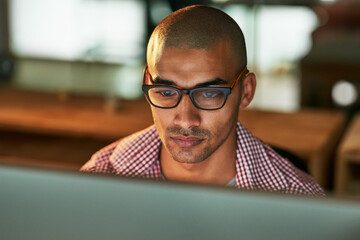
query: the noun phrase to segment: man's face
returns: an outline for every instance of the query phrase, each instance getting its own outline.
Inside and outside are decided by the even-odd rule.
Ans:
[[[182,163],[197,163],[205,160],[221,149],[226,148],[228,144],[235,144],[235,139],[236,135],[235,130],[240,100],[240,96],[239,85],[233,89],[226,102],[223,108],[211,111],[198,109],[193,104],[188,95],[183,95],[179,104],[175,108],[169,109],[162,109],[151,106],[154,122],[158,132],[166,150],[171,156],[175,160]],[[236,79],[241,69],[239,64],[234,61],[230,46],[227,42],[221,42],[206,50],[196,49],[165,48],[160,51],[154,52],[157,56],[148,58],[157,60],[152,61],[148,61],[149,72],[154,80],[154,84],[163,83],[165,79],[167,84],[182,89],[188,89],[193,88],[199,85],[207,85],[210,87],[229,87]]]

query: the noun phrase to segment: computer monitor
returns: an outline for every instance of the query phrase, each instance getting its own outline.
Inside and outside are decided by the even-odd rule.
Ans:
[[[221,188],[184,184],[125,178],[105,175],[55,171],[0,165],[0,239],[12,240],[25,239],[48,240],[67,239],[155,239],[159,240],[190,239],[252,239],[293,239],[309,240],[322,239],[360,239],[360,203],[332,198],[314,198],[235,190],[230,188]]]

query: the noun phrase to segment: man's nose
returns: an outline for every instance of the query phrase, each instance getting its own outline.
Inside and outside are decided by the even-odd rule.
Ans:
[[[200,111],[202,111],[196,107],[191,100],[189,95],[184,94],[181,99],[177,107],[174,109],[176,112],[174,123],[175,124],[182,127],[184,129],[190,129],[191,127],[200,126],[201,120],[199,112]]]

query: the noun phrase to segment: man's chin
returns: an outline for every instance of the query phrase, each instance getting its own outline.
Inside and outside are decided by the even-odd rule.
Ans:
[[[170,150],[170,153],[173,159],[179,163],[194,164],[201,162],[205,160],[204,156],[201,155],[203,154],[197,154],[193,151],[189,149],[183,149],[178,151]]]
[[[205,144],[205,141],[201,141],[200,143],[194,145],[188,146],[186,143],[184,148],[181,144],[179,146],[176,141],[170,140],[167,144],[166,150],[168,151],[168,152],[176,162],[183,163],[193,164],[198,163],[203,161],[207,158],[207,154],[205,153],[209,152]]]
[[[185,164],[196,164],[201,162],[205,160],[203,159],[198,159],[190,158],[186,158],[175,156],[173,156],[173,159],[177,162]]]

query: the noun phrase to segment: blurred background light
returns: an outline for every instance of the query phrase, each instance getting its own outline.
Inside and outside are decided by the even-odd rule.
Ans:
[[[146,37],[145,7],[142,1],[132,1],[128,0],[114,1],[107,0],[103,1],[89,0],[64,0],[60,1],[54,0],[13,0],[9,1],[10,13],[10,27],[11,49],[17,56],[28,57],[37,57],[67,60],[84,59],[86,60],[93,59],[110,62],[121,62],[136,61],[143,56]]]
[[[357,100],[358,96],[355,86],[351,82],[344,80],[340,80],[333,86],[332,93],[332,97],[335,103],[341,106],[348,106],[352,104]]]

